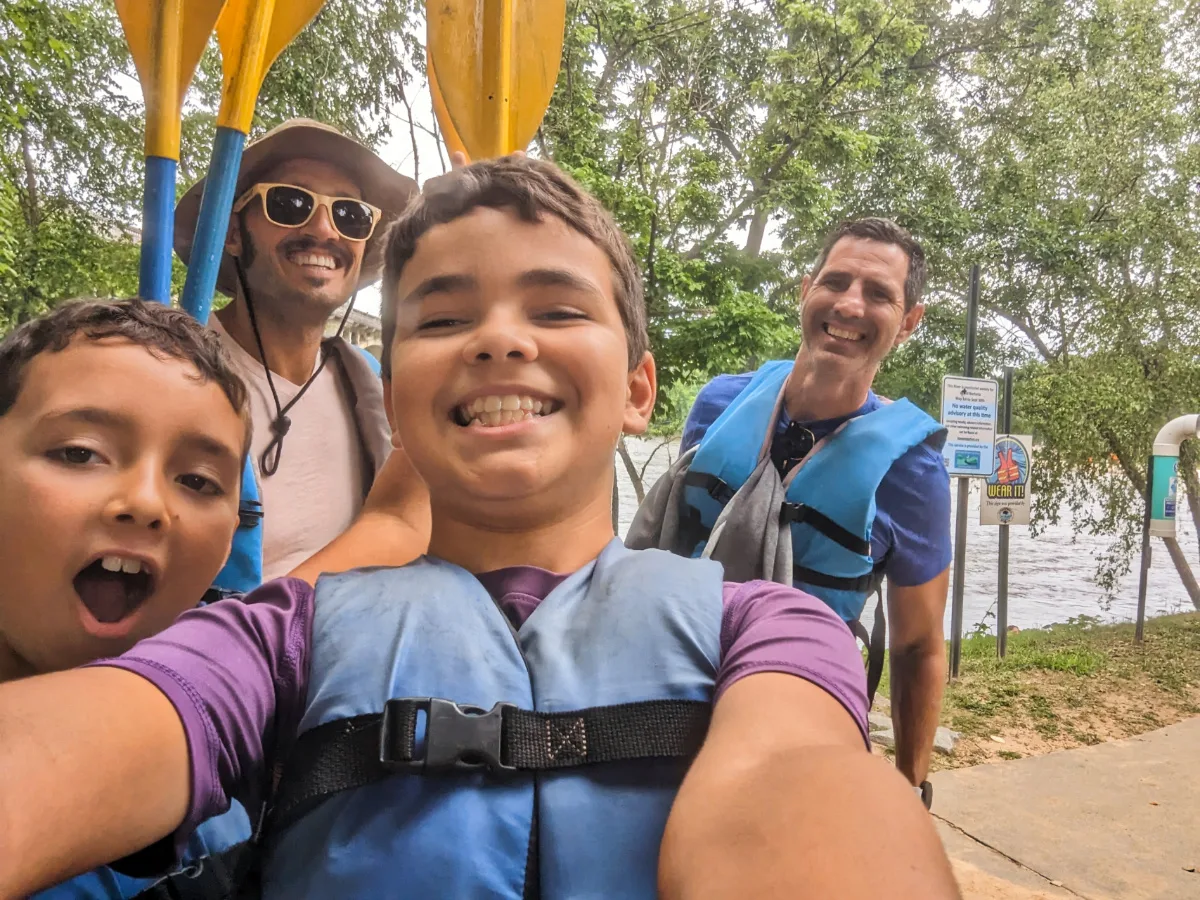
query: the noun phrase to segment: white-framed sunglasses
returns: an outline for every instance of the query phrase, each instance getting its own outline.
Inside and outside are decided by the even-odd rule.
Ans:
[[[320,207],[326,208],[333,226],[341,236],[351,241],[362,242],[370,238],[382,216],[382,210],[370,204],[353,198],[328,196],[294,185],[279,183],[257,183],[239,197],[233,207],[233,212],[239,212],[261,195],[264,214],[269,222],[280,227],[299,228],[306,224]]]

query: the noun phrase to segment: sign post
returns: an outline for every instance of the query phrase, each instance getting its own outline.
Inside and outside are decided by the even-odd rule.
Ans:
[[[1150,537],[1174,538],[1176,533],[1179,449],[1183,441],[1192,438],[1200,439],[1200,415],[1192,414],[1178,417],[1164,425],[1155,438],[1147,472],[1141,561],[1135,639],[1140,642],[1143,638],[1146,594],[1151,551]]]
[[[995,453],[996,463],[995,470],[985,481],[980,503],[980,525],[999,525],[999,554],[997,620],[997,652],[1002,659],[1006,652],[1008,620],[1008,573],[1010,525],[1029,525],[1031,498],[1029,490],[1032,460],[1032,435],[1001,434],[996,436]],[[1011,419],[1006,406],[1005,421],[1006,431],[1011,425]],[[1006,400],[1011,403],[1011,383],[1006,385]],[[1011,378],[1011,370],[1007,370],[1006,381]]]
[[[969,478],[992,474],[996,419],[996,386],[994,381],[974,378],[980,271],[978,264],[971,267],[968,299],[966,348],[964,364],[965,377],[947,376],[943,379],[942,412],[941,422],[948,432],[943,451],[943,458],[949,474],[959,476],[955,530],[949,678],[956,678],[959,671],[963,622],[967,520],[970,487]]]

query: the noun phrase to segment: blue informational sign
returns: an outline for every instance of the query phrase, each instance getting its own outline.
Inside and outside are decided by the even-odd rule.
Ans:
[[[995,450],[998,390],[996,381],[947,375],[943,380],[941,421],[948,433],[943,450],[944,461],[950,475],[986,477],[992,474],[996,467]]]

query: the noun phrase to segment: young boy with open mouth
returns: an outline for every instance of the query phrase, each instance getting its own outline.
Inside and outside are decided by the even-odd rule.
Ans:
[[[0,590],[0,682],[66,669],[120,653],[161,630],[201,600],[228,557],[238,518],[239,490],[249,427],[245,387],[215,338],[185,314],[153,303],[82,301],[65,304],[17,328],[0,345],[0,564],[6,574]],[[99,870],[47,891],[45,898],[132,897],[151,883]],[[189,850],[204,856],[208,841],[221,845],[248,837],[249,821],[237,810],[207,827]],[[103,720],[104,709],[89,712]]]
[[[429,554],[408,566],[360,570],[307,583],[286,578],[261,587],[250,604],[220,602],[194,612],[114,661],[0,688],[0,896],[13,896],[71,872],[137,851],[166,865],[196,824],[236,798],[272,798],[263,840],[262,891],[266,898],[889,897],[937,898],[958,896],[928,815],[900,777],[865,748],[865,678],[851,632],[819,601],[785,585],[724,583],[717,563],[621,547],[610,521],[613,450],[621,433],[641,433],[652,413],[656,385],[639,276],[629,245],[599,203],[548,162],[510,158],[478,163],[437,181],[392,229],[387,242],[384,282],[386,393],[398,441],[429,488],[432,524]],[[102,724],[88,714],[97,706],[113,711]]]

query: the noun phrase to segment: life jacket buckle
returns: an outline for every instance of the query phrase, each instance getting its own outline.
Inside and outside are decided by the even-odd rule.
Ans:
[[[262,519],[264,514],[261,502],[254,500],[246,500],[243,505],[239,507],[238,513],[239,517],[239,527],[248,529],[256,527]]]
[[[514,771],[515,767],[502,762],[503,711],[516,708],[510,703],[498,703],[489,710],[436,698],[396,698],[385,703],[380,724],[380,764],[394,771],[444,772],[485,768],[491,772]],[[424,741],[416,740],[416,714],[419,709],[426,712]],[[419,745],[423,748],[423,756],[416,752]]]

